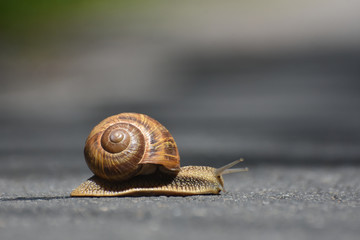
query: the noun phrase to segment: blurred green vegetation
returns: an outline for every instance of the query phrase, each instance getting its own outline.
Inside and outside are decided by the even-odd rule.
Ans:
[[[141,0],[106,0],[102,1],[90,0],[2,0],[0,3],[0,36],[2,40],[8,40],[32,38],[36,38],[36,35],[42,34],[47,35],[45,33],[68,28],[80,21],[98,14],[107,9],[115,9],[120,12],[125,9],[139,3]]]

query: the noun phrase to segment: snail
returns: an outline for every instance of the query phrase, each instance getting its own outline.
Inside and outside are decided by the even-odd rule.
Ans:
[[[248,168],[228,169],[243,160],[240,159],[217,169],[205,166],[190,166],[180,167],[180,159],[177,146],[173,137],[165,127],[154,119],[144,114],[132,113],[123,113],[106,118],[94,127],[87,138],[84,150],[85,159],[88,166],[94,175],[71,192],[71,196],[78,197],[126,196],[158,195],[179,196],[209,194],[219,194],[224,187],[222,175],[242,171],[247,171]]]

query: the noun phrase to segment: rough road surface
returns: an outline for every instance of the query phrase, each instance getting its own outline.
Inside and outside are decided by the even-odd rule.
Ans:
[[[91,175],[85,168],[79,172],[66,168],[49,169],[41,174],[23,174],[19,176],[9,168],[1,170],[0,192],[2,193],[0,200],[0,231],[1,239],[125,239],[142,239],[146,238],[157,239],[217,239],[221,238],[236,239],[357,239],[360,234],[360,167],[289,167],[263,166],[250,166],[249,172],[225,176],[226,192],[219,195],[180,197],[143,197],[99,198],[69,198],[70,191]]]

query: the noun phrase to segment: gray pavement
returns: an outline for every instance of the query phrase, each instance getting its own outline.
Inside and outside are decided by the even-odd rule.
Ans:
[[[91,175],[84,167],[79,173],[68,168],[50,169],[43,175],[29,173],[18,176],[11,170],[1,176],[0,190],[3,194],[0,199],[0,231],[1,239],[121,239],[181,239],[185,238],[208,239],[222,238],[231,239],[358,239],[360,220],[360,168],[348,166],[340,167],[294,167],[259,165],[261,166],[250,166],[250,172],[225,176],[226,192],[220,195],[181,197],[134,197],[112,198],[69,198],[70,191]]]
[[[231,75],[221,81],[217,77],[212,80],[187,70],[180,71],[176,76],[190,76],[193,82],[180,81],[179,93],[164,101],[156,99],[133,102],[109,102],[98,98],[98,104],[73,102],[75,107],[69,109],[67,104],[54,105],[50,102],[41,109],[35,109],[34,114],[23,104],[28,96],[14,93],[2,96],[3,102],[18,103],[13,105],[2,105],[0,145],[0,239],[141,239],[145,238],[156,239],[219,239],[359,239],[360,213],[360,140],[358,80],[359,75],[356,66],[358,57],[336,55],[327,60],[327,65],[338,66],[332,70],[321,68],[309,71],[305,76],[300,77],[292,71],[272,64],[276,59],[263,63],[271,69],[271,74],[254,63],[253,77],[236,73],[243,81],[233,80]],[[250,168],[250,172],[226,176],[225,181],[227,192],[217,196],[109,198],[69,198],[70,191],[91,175],[83,159],[82,150],[85,139],[91,129],[97,122],[110,115],[126,111],[147,113],[161,122],[170,130],[178,144],[182,165],[208,165],[217,167],[241,157],[247,159],[242,165]],[[280,66],[288,65],[305,70],[310,57],[280,60]],[[201,61],[196,64],[204,74],[211,68]],[[87,91],[78,91],[85,97]],[[41,90],[34,92],[41,96]],[[258,81],[251,81],[254,76]]]
[[[292,71],[286,72],[284,68],[271,65],[274,59],[269,62],[272,74],[255,64],[253,77],[238,75],[242,81],[230,80],[235,76],[231,75],[226,79],[205,81],[206,77],[192,73],[193,82],[180,81],[179,93],[164,101],[158,99],[142,100],[136,103],[119,101],[109,102],[98,98],[98,104],[73,102],[75,107],[71,108],[66,104],[53,105],[52,101],[38,109],[34,101],[34,114],[23,104],[28,96],[15,93],[2,96],[3,102],[17,103],[13,105],[2,105],[0,145],[0,239],[144,239],[213,239],[217,238],[232,239],[359,239],[360,231],[360,151],[359,146],[360,140],[358,80],[359,74],[355,66],[358,58],[346,57],[339,62],[336,54],[327,63],[337,66],[319,77],[317,68],[301,77]],[[178,144],[182,165],[208,165],[217,167],[241,157],[247,159],[242,165],[250,168],[250,172],[225,176],[227,192],[217,196],[109,198],[69,198],[70,191],[91,175],[83,159],[82,152],[84,141],[90,130],[97,122],[110,115],[125,111],[147,113],[161,122],[170,130]],[[305,69],[309,58],[300,58],[292,62],[286,59],[279,64]],[[189,72],[176,74],[185,78]],[[86,95],[86,91],[79,91],[79,95]],[[42,97],[40,90],[35,93]],[[257,81],[250,81],[254,76]]]

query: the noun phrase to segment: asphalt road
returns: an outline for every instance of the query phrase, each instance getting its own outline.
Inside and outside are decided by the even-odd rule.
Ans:
[[[84,167],[74,168],[48,165],[47,169],[41,174],[34,172],[20,175],[9,167],[2,170],[0,185],[1,196],[0,201],[0,233],[1,239],[119,239],[192,239],[214,239],[219,238],[234,239],[358,239],[360,232],[360,168],[348,166],[338,167],[294,167],[261,165],[251,166],[249,172],[225,176],[226,192],[219,195],[180,197],[137,197],[105,198],[69,198],[70,191],[92,174]],[[82,159],[71,159],[75,161]]]

